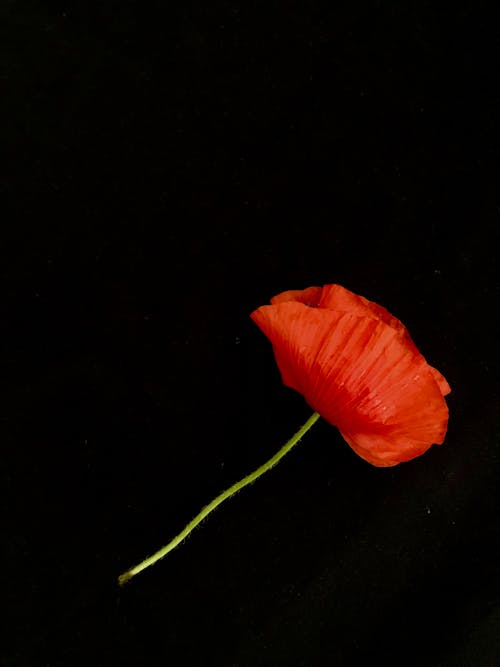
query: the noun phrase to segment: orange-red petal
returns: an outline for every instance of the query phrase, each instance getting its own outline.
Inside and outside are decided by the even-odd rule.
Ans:
[[[447,428],[448,410],[442,395],[450,389],[442,375],[429,366],[412,341],[405,327],[385,309],[336,285],[299,291],[285,292],[272,300],[273,305],[260,307],[250,315],[271,341],[283,382],[301,393],[312,408],[332,424],[337,426],[346,440],[358,454],[374,465],[389,466],[418,456],[432,445],[442,443]],[[306,303],[315,303],[318,307],[310,307]]]
[[[309,306],[316,307],[318,306],[321,298],[322,288],[314,286],[301,290],[290,290],[279,294],[271,298],[271,304],[274,305],[279,303],[290,302],[290,301],[302,303]]]

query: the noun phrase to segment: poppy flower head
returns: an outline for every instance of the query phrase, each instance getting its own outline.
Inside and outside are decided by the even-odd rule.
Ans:
[[[271,305],[262,306],[252,313],[251,317],[271,341],[284,384],[301,393],[310,406],[331,424],[337,427],[348,444],[364,459],[377,466],[391,466],[423,454],[431,445],[443,443],[447,427],[448,409],[444,398],[451,390],[445,378],[428,364],[412,340],[405,326],[384,308],[338,285],[332,285],[283,292],[271,299]]]

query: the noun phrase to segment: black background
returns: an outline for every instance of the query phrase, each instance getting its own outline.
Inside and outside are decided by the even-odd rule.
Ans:
[[[9,666],[137,665],[318,666],[392,665],[493,666],[500,664],[498,376],[498,226],[500,218],[499,157],[498,32],[494,14],[479,2],[445,11],[434,3],[218,2],[2,2],[0,12],[2,287],[0,322],[2,342],[2,522],[4,631],[2,664]],[[115,577],[169,540],[209,499],[270,457],[311,414],[301,397],[282,385],[268,342],[248,314],[282,290],[335,282],[384,305],[406,324],[423,353],[450,380],[450,425],[445,445],[393,469],[376,469],[355,456],[333,427],[321,422],[277,468],[225,505],[165,560],[120,589]]]

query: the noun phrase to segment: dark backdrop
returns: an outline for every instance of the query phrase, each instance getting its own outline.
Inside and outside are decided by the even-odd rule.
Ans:
[[[219,2],[12,1],[1,3],[1,262],[2,468],[3,621],[2,663],[9,667],[209,665],[243,667],[353,666],[370,664],[491,667],[500,664],[498,336],[499,113],[497,23],[481,1],[442,11],[435,3]],[[120,590],[116,575],[169,540],[211,497],[270,457],[311,413],[300,396],[282,386],[269,344],[248,316],[278,291],[334,281],[386,306],[407,325],[426,358],[443,372],[452,386],[447,444],[395,469],[375,469],[355,455],[333,427],[321,422],[277,468],[215,513],[176,552]]]

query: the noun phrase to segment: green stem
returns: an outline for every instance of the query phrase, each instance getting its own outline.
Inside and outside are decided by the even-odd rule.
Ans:
[[[298,443],[303,436],[319,418],[319,414],[315,412],[308,420],[276,454],[265,463],[259,467],[254,471],[230,487],[219,495],[200,511],[198,515],[175,537],[166,545],[160,549],[154,554],[128,570],[118,578],[119,584],[123,585],[133,577],[158,561],[178,546],[193,530],[197,526],[224,501],[231,497],[240,490],[246,486],[252,483],[262,475],[273,467]]]

